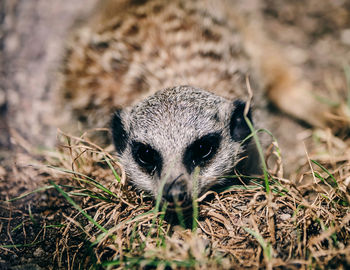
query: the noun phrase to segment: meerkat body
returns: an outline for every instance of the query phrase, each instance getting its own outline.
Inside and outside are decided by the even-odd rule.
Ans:
[[[166,180],[164,194],[182,199],[190,197],[195,168],[199,166],[199,194],[217,183],[219,177],[233,172],[242,157],[249,156],[242,167],[245,173],[256,172],[259,162],[251,142],[242,142],[250,132],[243,118],[243,103],[248,100],[246,81],[248,76],[254,92],[252,121],[262,127],[269,126],[267,107],[268,99],[284,112],[314,125],[323,125],[324,119],[308,90],[308,85],[298,79],[294,70],[287,64],[274,45],[265,38],[260,28],[251,22],[255,14],[241,14],[235,9],[239,1],[187,1],[183,0],[169,1],[154,0],[150,1],[118,1],[108,0],[103,2],[96,12],[73,36],[69,45],[63,70],[63,78],[61,90],[65,110],[70,112],[88,127],[106,126],[115,108],[124,108],[113,116],[112,129],[115,144],[122,162],[130,178],[137,187],[157,196],[162,178]],[[196,149],[201,145],[207,147],[208,154]],[[185,190],[185,194],[178,191]]]

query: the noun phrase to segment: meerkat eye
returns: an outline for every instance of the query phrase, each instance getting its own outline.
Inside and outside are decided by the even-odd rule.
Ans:
[[[155,162],[155,156],[154,150],[146,146],[140,146],[137,153],[138,160],[143,164],[154,164]]]
[[[157,169],[159,174],[161,169],[162,164],[162,160],[160,154],[154,149],[149,145],[144,144],[139,142],[133,142],[132,145],[132,154],[135,161],[150,174],[154,174]]]
[[[213,149],[213,146],[209,143],[205,141],[203,142],[199,142],[193,150],[194,150],[194,153],[197,158],[205,159],[209,157]]]
[[[192,143],[185,151],[183,162],[190,174],[197,165],[202,167],[206,165],[214,156],[219,148],[222,137],[221,137],[220,133],[213,133],[206,135]]]

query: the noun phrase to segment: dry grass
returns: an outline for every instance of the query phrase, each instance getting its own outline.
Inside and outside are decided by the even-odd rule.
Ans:
[[[71,209],[60,229],[62,236],[57,242],[54,260],[61,269],[96,268],[117,269],[151,267],[159,269],[172,268],[211,269],[249,268],[253,269],[262,268],[333,268],[344,269],[350,265],[350,210],[349,206],[350,160],[349,150],[341,152],[341,148],[347,144],[324,132],[318,132],[318,152],[323,154],[308,158],[308,162],[296,180],[282,179],[278,157],[269,172],[269,184],[271,192],[267,193],[264,184],[264,179],[255,179],[249,186],[236,186],[220,193],[210,192],[199,199],[199,211],[198,222],[192,230],[169,224],[162,209],[158,210],[153,200],[144,194],[139,194],[125,183],[126,179],[120,165],[110,154],[111,148],[103,149],[85,139],[61,134],[59,151],[46,156],[48,166],[38,168],[50,176],[50,188],[56,188],[59,192],[71,205]],[[267,156],[276,155],[273,146]]]
[[[102,149],[82,138],[60,135],[62,145],[58,151],[40,152],[20,135],[27,134],[30,139],[44,143],[50,130],[42,123],[39,111],[47,112],[52,105],[47,100],[47,90],[52,81],[48,69],[57,57],[57,45],[62,38],[60,29],[68,26],[74,13],[80,13],[83,9],[79,4],[57,3],[53,6],[43,1],[4,1],[11,3],[9,10],[5,9],[6,20],[5,51],[12,52],[4,58],[8,66],[1,81],[9,90],[9,104],[12,109],[10,116],[12,125],[20,134],[11,129],[12,142],[20,151],[15,151],[16,157],[8,167],[5,163],[11,159],[0,155],[0,199],[5,200],[22,193],[22,198],[12,202],[0,201],[0,269],[18,265],[22,268],[34,268],[25,265],[31,262],[44,268],[57,269],[99,268],[100,264],[107,268],[140,268],[146,265],[153,265],[161,269],[168,265],[178,268],[211,269],[238,268],[313,268],[344,269],[350,266],[349,223],[350,166],[350,142],[341,140],[328,131],[320,130],[307,135],[313,138],[316,150],[308,154],[308,160],[297,174],[287,179],[282,178],[281,169],[273,154],[269,154],[273,163],[269,162],[271,194],[266,194],[263,181],[258,179],[247,188],[241,187],[218,194],[212,193],[206,199],[200,198],[197,230],[193,231],[168,224],[162,212],[154,210],[154,202],[146,196],[137,193],[124,184],[126,180],[118,163],[110,155],[112,148]],[[286,48],[287,55],[300,55],[306,60],[297,62],[314,85],[333,93],[350,91],[349,45],[339,39],[348,29],[349,4],[345,1],[285,1],[265,0],[266,29]],[[349,127],[349,119],[340,119],[335,115],[349,114],[349,97],[347,107],[339,107],[341,112],[329,117]],[[338,63],[345,63],[346,84]],[[106,160],[120,173],[121,184],[116,176]],[[349,130],[337,134],[344,137],[349,135]],[[27,190],[33,190],[37,184],[39,189],[28,194]],[[40,57],[34,57],[40,48]],[[335,103],[333,98],[325,100]],[[81,1],[85,7],[87,1]]]

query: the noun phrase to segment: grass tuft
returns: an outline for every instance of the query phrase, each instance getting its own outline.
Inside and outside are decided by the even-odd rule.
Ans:
[[[73,199],[71,199],[67,193],[52,181],[50,181],[51,184],[68,202],[75,208],[92,223],[97,227],[103,232],[107,232],[107,231],[104,227],[99,224],[90,216],[76,203],[75,203]]]
[[[261,177],[251,177],[251,184],[227,188],[218,193],[212,192],[205,198],[194,199],[192,228],[188,229],[168,222],[165,215],[167,204],[161,204],[162,186],[155,201],[145,194],[123,184],[122,169],[118,169],[118,162],[106,151],[90,145],[85,141],[71,137],[53,159],[48,159],[49,166],[31,167],[44,175],[50,184],[12,199],[5,203],[13,204],[29,195],[34,196],[40,193],[51,194],[55,188],[62,196],[56,197],[68,203],[72,206],[49,214],[56,217],[51,221],[41,225],[31,203],[31,214],[25,213],[28,218],[26,222],[15,224],[8,233],[15,235],[21,233],[31,221],[30,215],[43,230],[56,230],[60,237],[56,242],[55,263],[65,269],[139,269],[144,268],[201,269],[264,268],[326,268],[336,264],[344,269],[350,259],[350,219],[348,199],[348,177],[350,173],[349,160],[340,159],[335,163],[333,158],[329,162],[312,157],[311,162],[318,169],[311,172],[307,161],[299,174],[300,183],[279,177],[267,166],[272,166],[271,161],[266,166],[266,174]],[[31,248],[45,239],[44,235],[40,241],[18,244],[9,241],[1,245],[1,249]],[[193,189],[194,198],[198,195],[196,190],[198,177],[194,177]],[[178,216],[179,221],[184,223],[185,217]],[[253,135],[263,131],[252,130]],[[230,177],[245,177],[239,175]]]

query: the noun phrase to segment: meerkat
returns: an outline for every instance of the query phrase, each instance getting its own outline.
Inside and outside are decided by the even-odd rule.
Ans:
[[[193,190],[197,190],[201,194],[214,186],[224,182],[224,175],[233,175],[235,168],[245,175],[258,172],[259,159],[254,146],[250,140],[243,141],[251,132],[244,118],[245,103],[239,100],[231,101],[208,92],[191,86],[177,86],[160,91],[134,106],[115,112],[111,124],[114,142],[122,163],[126,166],[130,178],[135,180],[135,186],[156,196],[161,192],[163,197],[170,203],[178,202],[182,206],[191,205]],[[251,114],[248,110],[247,117],[251,119]],[[195,168],[199,169],[197,177]]]
[[[251,132],[244,118],[244,109],[248,100],[246,81],[248,76],[254,93],[251,109],[246,116],[259,127],[269,126],[268,102],[272,103],[281,111],[315,126],[324,126],[326,119],[322,112],[327,110],[312,97],[309,85],[299,77],[295,69],[283,57],[274,43],[264,36],[257,13],[245,11],[240,1],[196,1],[176,0],[172,1],[152,0],[105,0],[87,20],[74,33],[69,44],[62,71],[63,76],[60,91],[64,111],[68,111],[86,127],[108,126],[112,112],[111,130],[118,156],[131,182],[138,188],[156,197],[161,192],[164,200],[173,203],[176,199],[182,206],[190,204],[194,188],[198,188],[198,196],[223,181],[223,176],[232,174],[237,170],[246,175],[259,172],[259,160],[254,143],[246,138]],[[194,186],[194,180],[199,182]]]

